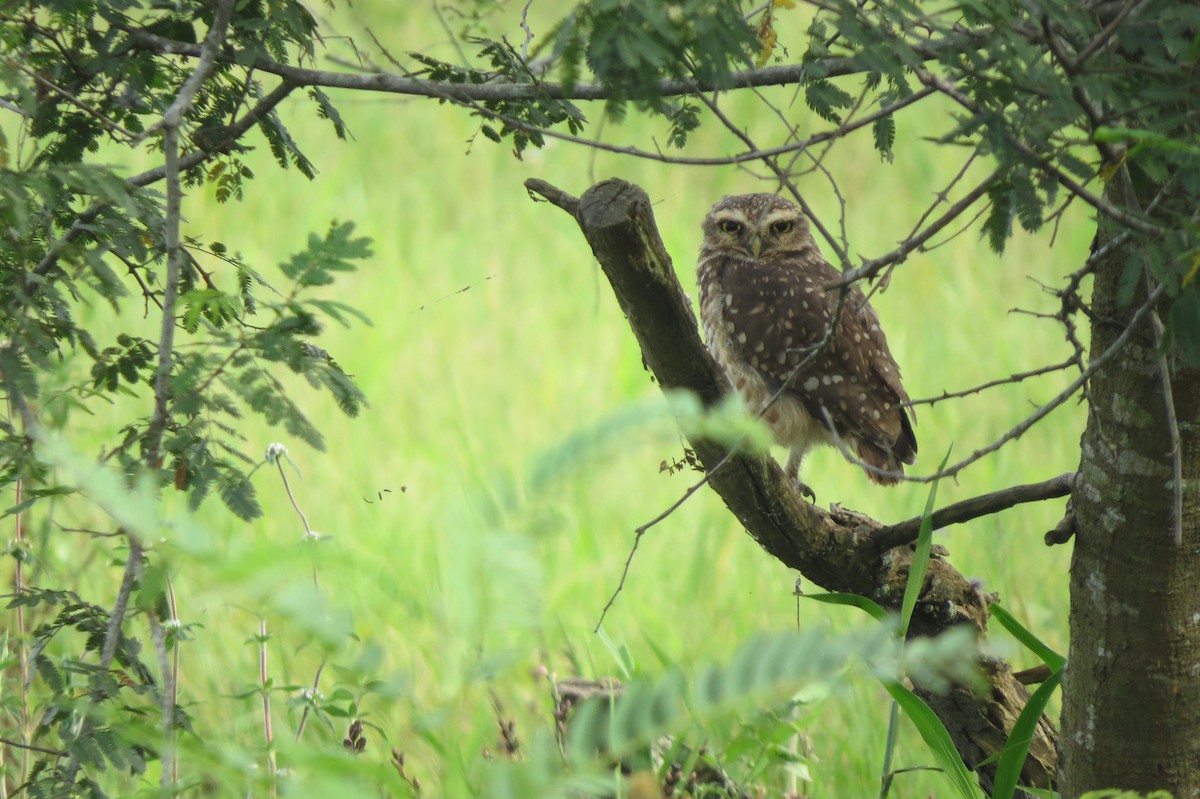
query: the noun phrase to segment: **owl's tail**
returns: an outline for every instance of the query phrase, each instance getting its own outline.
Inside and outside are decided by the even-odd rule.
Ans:
[[[862,463],[894,474],[881,474],[871,469],[864,469],[868,477],[874,483],[887,486],[898,484],[900,475],[904,474],[904,465],[914,463],[918,447],[915,435],[907,413],[901,408],[901,432],[896,441],[890,448],[884,448],[875,443],[858,439],[855,443],[858,456]]]

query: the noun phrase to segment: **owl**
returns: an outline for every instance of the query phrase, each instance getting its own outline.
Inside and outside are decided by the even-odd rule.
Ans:
[[[715,204],[703,221],[703,241],[697,266],[701,316],[708,348],[752,413],[761,414],[777,443],[789,449],[786,472],[809,497],[813,491],[798,480],[801,461],[813,446],[835,443],[835,435],[863,463],[891,474],[865,469],[868,479],[880,485],[896,484],[905,464],[913,464],[918,447],[907,407],[910,401],[876,314],[859,288],[850,287],[828,345],[806,366],[799,368],[834,323],[840,291],[826,287],[842,277],[820,254],[803,213],[792,202],[770,193],[727,196]]]

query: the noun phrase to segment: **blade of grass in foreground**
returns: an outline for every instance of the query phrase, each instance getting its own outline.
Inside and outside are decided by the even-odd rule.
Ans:
[[[1039,656],[1050,669],[1055,672],[1060,671],[1066,661],[1065,657],[1055,651],[1024,626],[998,602],[989,603],[989,613],[1022,644]]]
[[[910,690],[897,683],[886,683],[885,687],[899,706],[912,722],[934,756],[936,762],[952,782],[959,796],[965,799],[981,799],[983,794],[974,777],[963,761],[944,725],[934,712],[923,700]]]
[[[1061,669],[1055,671],[1031,696],[1015,722],[998,764],[993,788],[992,799],[1011,799],[1015,792],[1022,767],[1027,757],[1034,733],[1047,703],[1060,682],[1062,674]]]

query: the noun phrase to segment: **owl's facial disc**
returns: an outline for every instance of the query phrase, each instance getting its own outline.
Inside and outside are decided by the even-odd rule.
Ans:
[[[715,227],[719,234],[725,241],[726,245],[735,250],[756,257],[760,246],[760,239],[758,232],[746,217],[740,210],[732,210],[718,215],[715,221]]]

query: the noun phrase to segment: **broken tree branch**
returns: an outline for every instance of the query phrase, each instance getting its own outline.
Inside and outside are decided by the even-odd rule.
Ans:
[[[610,283],[642,351],[643,358],[664,390],[688,390],[710,406],[729,390],[728,383],[703,344],[689,298],[680,285],[656,227],[649,197],[639,187],[615,178],[593,186],[578,199],[540,180],[526,181],[526,188],[568,211],[580,227]],[[827,512],[805,501],[777,463],[769,456],[732,452],[717,442],[697,438],[689,443],[708,470],[708,482],[747,531],[771,555],[822,588],[867,596],[885,607],[899,608],[913,554],[908,547],[892,548],[875,538],[882,525],[865,515],[834,506]],[[960,686],[943,695],[920,692],[949,730],[966,763],[978,768],[985,790],[995,777],[994,756],[1002,750],[1029,695],[1006,661],[988,657],[981,663],[990,683],[989,690],[977,693]],[[989,614],[983,596],[943,558],[931,560],[909,634],[932,635],[966,623],[985,633]],[[1057,759],[1053,724],[1043,716],[1022,771],[1022,784],[1044,788],[1052,784]]]

